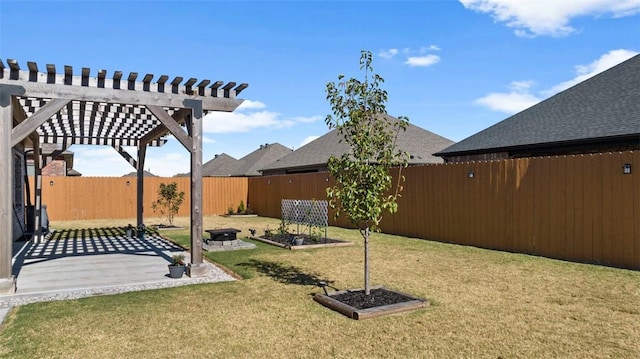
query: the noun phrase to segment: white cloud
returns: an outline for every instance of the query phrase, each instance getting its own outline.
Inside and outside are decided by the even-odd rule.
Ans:
[[[324,119],[324,117],[319,115],[317,115],[315,116],[306,117],[302,116],[292,117],[291,120],[298,123],[310,123],[319,121]]]
[[[510,91],[502,93],[498,92],[491,93],[474,101],[474,103],[484,106],[492,110],[499,111],[511,114],[519,112],[537,103],[546,98],[577,84],[626,60],[639,53],[633,51],[622,49],[610,51],[588,65],[581,65],[575,66],[576,71],[576,75],[573,79],[562,82],[545,90],[539,91],[539,95],[532,94],[530,90],[535,83],[531,80],[523,81],[515,81],[510,84]]]
[[[299,148],[315,140],[321,136],[307,136],[298,147]]]
[[[478,12],[490,14],[497,22],[504,22],[507,26],[515,29],[514,31],[517,36],[532,37],[542,35],[547,35],[557,37],[566,36],[576,31],[569,24],[572,18],[584,16],[591,16],[595,17],[602,16],[623,17],[640,13],[640,0],[567,0],[545,1],[499,0],[459,0],[465,7]]]
[[[424,67],[433,65],[439,62],[440,61],[440,57],[436,55],[430,54],[429,55],[423,56],[412,56],[408,57],[404,64],[406,64],[413,67]]]
[[[510,84],[510,88],[514,91],[518,92],[522,92],[527,91],[534,85],[534,81],[530,80],[526,80],[524,81],[514,81]]]
[[[213,112],[204,117],[203,124],[203,132],[208,133],[229,133],[248,132],[256,129],[265,128],[269,128],[274,129],[291,127],[299,123],[309,123],[318,121],[323,119],[324,117],[318,115],[314,116],[301,116],[286,118],[282,118],[280,113],[266,110],[256,111],[254,110],[266,108],[265,104],[258,101],[249,101],[247,107],[241,110],[230,113],[222,112]]]
[[[624,61],[638,54],[638,52],[622,49],[610,51],[591,63],[586,65],[579,65],[575,66],[576,76],[572,79],[561,83],[552,87],[551,89],[543,91],[544,94],[549,96],[564,90],[575,85]]]
[[[474,101],[474,103],[485,106],[492,110],[508,113],[510,114],[519,112],[539,102],[541,99],[529,93],[529,90],[534,83],[528,79],[527,81],[515,81],[510,84],[510,91],[505,93],[491,93]]]
[[[240,106],[238,107],[236,111],[240,111],[252,109],[261,109],[266,107],[267,106],[263,103],[259,101],[244,100]]]
[[[210,143],[208,144],[216,143],[216,141],[215,140],[205,136],[202,137],[202,142],[205,143]]]
[[[128,162],[111,147],[105,146],[74,145],[69,148],[74,154],[74,161],[73,168],[79,172],[84,176],[120,176],[135,170]],[[125,149],[133,158],[137,158],[137,150],[127,147]]]
[[[145,169],[158,176],[165,177],[171,177],[178,173],[183,173],[190,172],[190,154],[186,151],[178,151],[160,154],[156,154],[148,151],[145,161]]]
[[[294,122],[290,120],[285,120],[279,119],[280,114],[275,112],[267,111],[249,112],[248,113],[238,112],[227,113],[225,112],[211,113],[204,117],[203,126],[204,133],[223,133],[246,132],[258,128],[283,128],[292,126]]]
[[[398,49],[394,48],[386,50],[384,50],[380,51],[378,55],[383,58],[386,59],[390,59],[394,57],[394,56],[398,54]]]
[[[97,177],[102,176],[111,177],[115,176],[118,177],[136,171],[128,162],[111,147],[103,146],[74,145],[70,149],[74,154],[74,168],[86,177]],[[177,173],[184,173],[190,171],[190,154],[174,139],[170,139],[175,145],[168,149],[153,147],[147,149],[144,168],[154,174],[163,177],[171,177]],[[137,151],[136,147],[123,147],[134,159],[137,159]],[[170,146],[169,142],[166,146]]]
[[[379,52],[379,56],[387,60],[391,59],[400,53],[407,57],[404,64],[414,67],[421,67],[430,66],[440,61],[440,56],[431,54],[425,55],[426,53],[436,51],[441,51],[441,48],[435,45],[431,45],[427,46],[423,46],[418,49],[413,49],[408,47],[401,50],[394,48],[387,50],[382,50]]]
[[[431,45],[427,47],[422,47],[420,50],[421,53],[425,53],[429,51],[441,51],[441,48],[435,45]]]

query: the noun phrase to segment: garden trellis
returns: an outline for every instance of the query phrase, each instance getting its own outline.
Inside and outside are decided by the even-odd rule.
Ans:
[[[302,200],[282,199],[282,219],[285,223],[296,224],[297,233],[300,234],[300,225],[306,226],[309,230],[309,235],[312,235],[311,231],[313,227],[322,228],[324,229],[324,238],[327,239],[328,213],[328,202],[325,200]]]

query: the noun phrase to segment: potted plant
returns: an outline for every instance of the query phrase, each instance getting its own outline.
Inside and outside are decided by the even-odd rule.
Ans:
[[[298,246],[303,245],[304,243],[304,237],[300,236],[294,236],[292,242],[293,245]]]
[[[176,254],[172,256],[171,262],[168,266],[169,270],[169,277],[172,278],[181,278],[185,271],[185,261],[184,263],[185,255],[183,254]]]

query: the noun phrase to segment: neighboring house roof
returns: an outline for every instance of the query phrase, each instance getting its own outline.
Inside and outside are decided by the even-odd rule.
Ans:
[[[529,147],[591,143],[608,140],[622,140],[626,139],[640,143],[640,54],[582,82],[453,145],[436,154],[443,157],[455,155],[506,151]]]
[[[351,151],[349,145],[341,140],[336,128],[326,134],[292,152],[273,163],[262,168],[262,172],[267,172],[286,169],[291,172],[300,171],[306,169],[326,167],[328,159],[333,155],[337,157],[345,153]],[[433,156],[432,154],[449,146],[455,142],[409,123],[406,130],[399,133],[397,145],[399,149],[405,151],[410,155],[409,164],[443,163],[443,159]],[[388,115],[384,115],[391,120],[398,120]]]
[[[67,172],[67,176],[77,177],[82,176],[82,174],[76,170],[72,169],[68,169]]]
[[[238,160],[224,153],[217,155],[203,165],[202,173],[203,177],[226,177],[233,176],[237,177],[254,176],[260,176],[259,169],[264,166],[292,152],[292,149],[286,147],[278,143],[260,145],[257,150],[250,153]],[[178,176],[190,176],[190,173],[175,175]]]
[[[222,177],[231,176],[238,167],[239,163],[237,159],[224,153],[220,154],[216,154],[214,158],[203,164],[202,173],[202,177]]]
[[[143,177],[159,177],[146,170],[144,170],[143,173]],[[123,175],[123,177],[137,177],[137,171],[134,171],[127,174]]]
[[[269,144],[261,145],[260,148],[252,152],[238,160],[239,165],[231,176],[260,176],[261,174],[259,170],[271,163],[278,160],[287,155],[291,154],[293,150],[278,143],[273,143]]]

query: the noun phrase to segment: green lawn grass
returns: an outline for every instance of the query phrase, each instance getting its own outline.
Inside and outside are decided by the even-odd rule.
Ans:
[[[323,279],[339,289],[362,288],[363,248],[358,231],[330,227],[329,237],[354,241],[356,246],[291,251],[262,244],[252,250],[205,253],[206,258],[240,274],[245,279],[233,282],[207,284],[22,306],[10,313],[0,334],[0,357],[16,358],[71,357],[79,358],[174,357],[218,358],[531,358],[559,358],[636,357],[640,350],[640,272],[542,258],[374,233],[371,244],[372,282],[428,299],[433,303],[430,308],[363,321],[354,321],[320,306],[311,299],[312,294],[322,292],[316,283]],[[231,227],[242,229],[242,236],[248,235],[248,228],[256,228],[260,234],[267,226],[277,228],[278,220],[261,218],[236,219],[207,216],[204,228]],[[189,245],[188,230],[162,232],[180,244]],[[80,226],[84,223],[54,223],[60,226]],[[106,220],[104,226],[119,225]],[[93,221],[85,226],[101,226]]]

